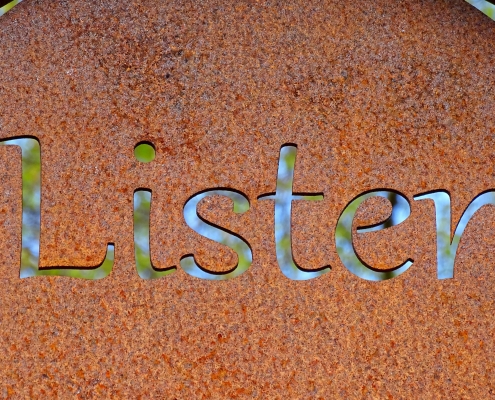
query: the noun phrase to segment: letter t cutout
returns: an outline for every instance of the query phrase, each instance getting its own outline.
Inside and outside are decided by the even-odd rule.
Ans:
[[[293,193],[293,184],[294,172],[297,149],[296,145],[285,145],[281,147],[280,154],[276,189],[276,193],[258,196],[258,200],[265,200],[267,199],[275,201],[275,236],[277,261],[283,274],[290,279],[295,280],[307,280],[319,277],[330,270],[329,266],[321,268],[318,270],[305,270],[297,265],[293,259],[291,235],[291,211],[292,201],[297,200],[319,201],[323,199],[323,194],[306,195]]]

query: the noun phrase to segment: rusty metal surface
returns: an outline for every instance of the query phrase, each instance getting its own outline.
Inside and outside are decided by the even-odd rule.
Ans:
[[[432,202],[413,202],[413,195],[440,188],[450,192],[454,225],[476,194],[494,187],[494,23],[463,1],[406,1],[394,4],[380,0],[372,2],[213,2],[203,5],[193,2],[23,2],[0,20],[0,138],[28,135],[39,137],[42,150],[41,265],[95,265],[104,257],[106,242],[115,243],[115,265],[110,277],[95,282],[63,277],[19,278],[21,198],[20,151],[8,146],[0,148],[2,187],[0,194],[0,397],[225,398],[461,398],[484,399],[494,395],[495,331],[493,288],[495,281],[495,218],[492,207],[484,207],[471,221],[459,246],[454,279],[437,280],[435,214]],[[412,214],[400,227],[361,236],[355,245],[361,257],[380,270],[412,257],[414,264],[406,273],[385,282],[369,282],[351,274],[340,262],[335,247],[335,226],[344,207],[361,192],[379,188],[395,189],[410,199]],[[212,198],[200,204],[201,216],[242,236],[251,245],[254,261],[247,273],[222,283],[193,278],[180,270],[180,257],[192,253],[209,270],[229,270],[237,261],[232,251],[200,237],[186,226],[181,210],[189,197],[202,190],[221,187],[239,190],[250,199],[252,209],[241,215],[233,214],[229,200]],[[293,282],[282,275],[275,258],[273,201],[257,201],[259,195],[275,191],[279,148],[286,143],[298,144],[293,191],[325,194],[324,201],[293,203],[293,251],[298,264],[310,270],[331,264],[333,270],[318,279]],[[153,190],[151,217],[151,256],[156,267],[178,266],[177,273],[149,282],[138,277],[134,265],[132,197],[137,187]],[[134,144],[145,140],[156,144],[156,159],[148,164],[138,163],[133,156]],[[357,215],[364,221],[374,221],[387,212],[386,204],[373,199]]]

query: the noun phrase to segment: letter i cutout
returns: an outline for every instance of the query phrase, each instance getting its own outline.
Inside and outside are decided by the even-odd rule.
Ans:
[[[134,214],[133,218],[134,222],[134,248],[136,268],[139,276],[143,279],[155,279],[167,276],[175,272],[177,267],[172,267],[163,269],[159,269],[153,266],[150,253],[150,217],[152,194],[150,189],[141,188],[136,190],[135,189],[133,203]],[[146,163],[154,160],[155,154],[155,148],[150,142],[141,142],[136,145],[134,152],[137,160]]]

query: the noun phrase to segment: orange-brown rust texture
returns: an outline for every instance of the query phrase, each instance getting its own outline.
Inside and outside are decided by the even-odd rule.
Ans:
[[[441,188],[451,192],[453,224],[477,193],[494,188],[495,110],[494,90],[495,24],[462,0],[416,1],[215,1],[209,2],[25,1],[0,19],[0,138],[34,134],[42,145],[41,265],[95,265],[103,258],[106,242],[116,242],[116,263],[110,277],[96,282],[62,277],[19,279],[21,212],[20,152],[12,147],[0,148],[1,175],[0,208],[0,398],[53,398],[302,399],[410,399],[414,398],[485,399],[494,396],[495,340],[495,216],[492,206],[479,211],[469,225],[459,247],[454,279],[436,279],[436,238],[433,202],[413,202],[412,195]],[[223,271],[234,266],[237,257],[231,251],[200,237],[186,226],[181,211],[188,197],[206,188],[225,187],[241,190],[251,201],[251,210],[235,216],[228,200],[213,198],[200,205],[202,216],[241,235],[253,248],[254,262],[246,274],[227,282],[211,282],[190,277],[181,270],[164,279],[146,281],[138,278],[133,261],[132,192],[138,187],[152,188],[151,247],[153,262],[157,267],[179,266],[180,257],[193,252],[202,266]],[[393,188],[411,199],[413,213],[403,225],[363,236],[355,243],[361,257],[377,268],[388,268],[411,256],[415,264],[398,278],[383,282],[367,282],[351,274],[340,262],[335,249],[335,227],[342,209],[358,194],[374,188]],[[279,147],[286,142],[298,144],[294,191],[325,193],[324,201],[293,203],[293,250],[298,263],[309,270],[331,264],[333,271],[317,279],[297,283],[284,278],[276,263],[273,233],[274,206],[272,201],[256,201],[258,195],[275,190]],[[140,140],[152,141],[158,150],[155,162],[140,165],[133,157],[133,146]],[[380,201],[369,201],[357,217],[367,221],[388,212]]]

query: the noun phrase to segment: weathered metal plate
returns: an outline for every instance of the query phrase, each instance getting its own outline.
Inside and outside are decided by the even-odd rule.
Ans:
[[[435,211],[432,201],[415,201],[412,196],[441,188],[451,193],[453,229],[471,200],[483,191],[495,189],[494,157],[495,139],[495,24],[464,1],[344,2],[337,1],[263,2],[111,2],[23,2],[0,19],[0,139],[28,135],[38,138],[41,145],[42,177],[40,266],[94,266],[103,260],[107,243],[115,243],[115,264],[109,277],[96,281],[54,276],[19,279],[21,239],[21,152],[13,146],[0,147],[1,176],[0,207],[0,397],[17,398],[137,398],[385,398],[491,398],[494,389],[494,354],[495,214],[492,206],[484,207],[472,218],[459,244],[454,279],[437,279]],[[365,281],[344,268],[335,248],[335,228],[345,206],[361,192],[390,188],[409,198],[412,214],[401,226],[360,235],[354,244],[361,258],[380,271],[412,258],[413,266],[396,278],[380,282]],[[201,280],[186,274],[180,266],[182,256],[193,253],[200,264],[213,271],[225,271],[236,265],[236,253],[197,234],[184,221],[183,206],[194,193],[217,188],[236,189],[250,200],[250,211],[234,215],[230,199],[210,197],[199,204],[201,216],[240,235],[252,248],[253,264],[242,276],[226,281]],[[297,264],[311,270],[331,265],[333,270],[316,279],[296,282],[283,276],[275,256],[273,200],[258,201],[260,195],[276,191],[279,150],[286,143],[298,144],[293,191],[324,194],[324,201],[292,203],[292,247]],[[162,279],[142,280],[136,272],[133,243],[133,192],[139,188],[152,189],[151,254],[156,268],[178,267],[176,272]],[[374,199],[357,212],[359,220],[373,222],[387,213],[387,204]],[[157,159],[144,165],[134,158],[134,146],[142,140],[154,143]]]

